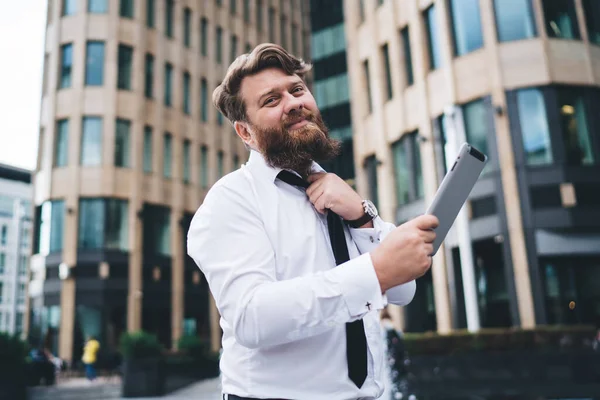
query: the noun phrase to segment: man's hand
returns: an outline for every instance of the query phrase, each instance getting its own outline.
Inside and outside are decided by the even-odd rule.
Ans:
[[[328,208],[337,214],[345,220],[354,220],[359,218],[364,214],[364,210],[361,197],[343,180],[333,173],[316,173],[308,176],[307,181],[311,183],[306,192],[311,202],[319,213],[324,214]]]
[[[432,263],[433,243],[437,234],[433,231],[439,224],[439,220],[434,215],[422,215],[401,225],[390,232],[377,248],[370,253],[373,265],[383,292],[391,288],[418,278],[428,271]]]

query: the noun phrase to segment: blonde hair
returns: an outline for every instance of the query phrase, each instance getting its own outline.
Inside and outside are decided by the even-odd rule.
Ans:
[[[222,114],[232,122],[239,121],[247,121],[246,106],[239,93],[242,81],[245,77],[256,74],[267,68],[279,68],[289,75],[296,75],[303,79],[306,73],[311,70],[312,65],[299,58],[292,55],[279,45],[270,43],[264,43],[255,47],[252,52],[241,55],[236,58],[229,67],[225,77],[219,86],[214,90],[212,99],[215,106]]]

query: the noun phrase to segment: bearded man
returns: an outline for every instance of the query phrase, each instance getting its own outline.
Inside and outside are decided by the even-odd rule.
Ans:
[[[213,93],[213,101],[220,112],[231,121],[238,135],[250,151],[249,160],[244,166],[220,179],[211,189],[192,220],[188,234],[188,252],[205,276],[221,317],[223,351],[220,363],[223,399],[295,399],[318,400],[376,399],[384,392],[384,348],[378,314],[387,304],[406,305],[412,300],[416,286],[414,281],[430,268],[437,220],[434,216],[421,216],[398,227],[383,221],[370,201],[362,198],[345,182],[334,174],[325,172],[317,163],[330,160],[339,153],[340,144],[329,136],[316,103],[303,78],[311,66],[279,46],[267,43],[258,46],[250,53],[239,56],[230,66],[222,83]]]

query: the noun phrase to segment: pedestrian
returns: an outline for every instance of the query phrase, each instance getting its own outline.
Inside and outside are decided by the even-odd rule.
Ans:
[[[85,344],[83,352],[82,361],[84,363],[85,367],[86,378],[91,382],[92,382],[97,378],[96,371],[97,354],[100,348],[100,344],[94,336],[88,336]]]
[[[330,137],[315,101],[304,80],[311,66],[276,44],[261,44],[250,53],[239,56],[229,68],[224,79],[213,93],[213,101],[220,112],[232,122],[236,132],[250,151],[249,161],[239,169],[223,177],[211,188],[191,222],[187,240],[188,252],[205,275],[221,317],[223,351],[220,363],[223,399],[376,399],[383,393],[384,350],[378,312],[389,303],[404,305],[411,301],[415,291],[415,279],[430,269],[437,219],[432,216],[420,216],[398,227],[381,219],[373,202],[361,197],[341,178],[325,171],[318,163],[331,160],[339,153],[340,143]]]

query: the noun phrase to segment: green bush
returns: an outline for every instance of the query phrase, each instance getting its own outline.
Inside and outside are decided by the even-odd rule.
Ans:
[[[27,355],[27,344],[16,335],[12,335],[5,333],[0,333],[0,366],[5,367],[13,367],[25,364]]]
[[[120,348],[124,359],[138,359],[156,357],[161,355],[163,351],[163,347],[159,342],[155,335],[142,331],[131,333],[123,333],[120,338]]]
[[[404,335],[406,349],[410,355],[445,355],[469,352],[491,351],[528,350],[545,351],[552,350],[575,349],[587,347],[595,334],[594,326],[538,326],[533,329],[510,328],[500,329],[483,329],[476,333],[471,333],[464,330],[456,331],[443,335],[431,332],[420,334],[408,333]]]
[[[190,356],[195,359],[203,359],[207,357],[210,351],[210,347],[209,343],[201,339],[197,336],[193,335],[183,335],[178,341],[178,349],[186,353]]]

